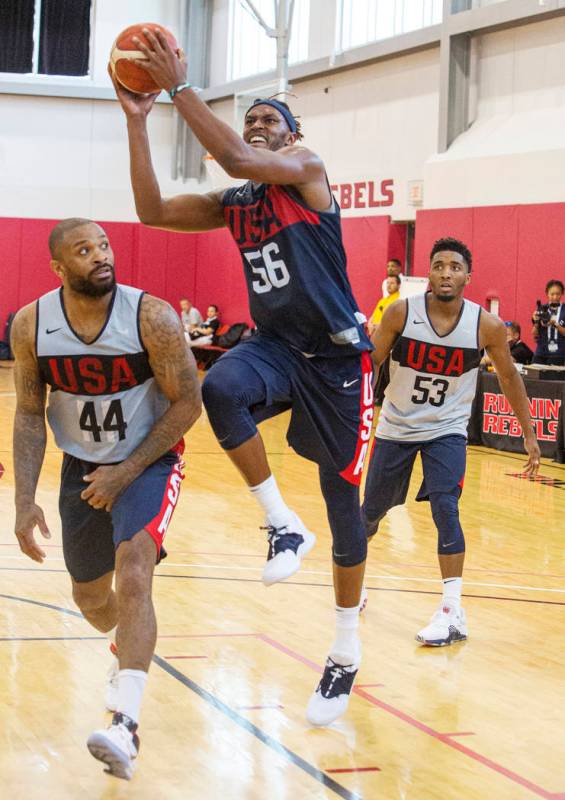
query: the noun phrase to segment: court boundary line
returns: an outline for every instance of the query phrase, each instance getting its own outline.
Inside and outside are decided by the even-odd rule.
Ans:
[[[262,730],[205,689],[201,687],[158,655],[154,653],[152,660],[156,665],[222,714],[274,752],[285,759],[344,800],[363,800],[362,796],[344,787],[324,772],[320,770]],[[86,622],[82,614],[74,610],[27,598],[1,593],[0,598],[21,602],[81,618]],[[261,635],[253,633],[249,635],[256,638]],[[35,641],[34,637],[29,641]]]
[[[313,766],[241,715],[165,661],[155,653],[152,661],[196,694],[275,752],[282,756],[346,800],[364,800],[361,796],[350,791],[336,782],[325,773]],[[375,697],[361,687],[353,687],[353,693],[392,716],[464,755],[479,764],[546,800],[565,800],[565,792],[551,792],[478,752],[454,740],[457,734],[440,732],[400,709]],[[262,633],[249,633],[249,637],[261,641],[319,674],[323,672],[318,664],[266,634]],[[6,594],[0,594],[0,598],[3,598],[38,606],[79,617],[84,619],[79,612],[43,602]]]
[[[526,598],[462,593],[462,597],[469,599],[490,600],[552,606],[565,606],[565,601],[541,600]],[[216,576],[188,575],[167,575],[163,573],[154,573],[154,578],[162,578],[171,579],[234,582],[249,582],[263,585],[262,579],[244,578],[235,578]],[[417,594],[441,597],[443,592],[421,589],[405,589],[389,587],[374,587],[366,586],[368,591],[391,593]],[[68,574],[66,569],[22,567],[0,567],[0,571],[24,571],[28,572]],[[332,583],[297,582],[285,581],[280,585],[287,586],[298,586],[320,588],[334,588]]]

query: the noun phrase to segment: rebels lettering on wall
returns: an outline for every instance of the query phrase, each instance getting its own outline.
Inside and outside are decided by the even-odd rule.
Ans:
[[[335,194],[341,208],[345,210],[353,208],[360,209],[392,206],[394,202],[394,182],[391,178],[380,181],[364,181],[331,185],[331,190]]]

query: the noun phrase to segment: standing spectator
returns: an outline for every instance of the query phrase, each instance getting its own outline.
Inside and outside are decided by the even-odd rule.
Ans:
[[[191,301],[186,298],[182,298],[179,303],[181,310],[181,314],[180,314],[185,333],[189,333],[202,323],[203,321],[202,315],[196,307],[192,305]]]
[[[197,326],[190,332],[188,340],[191,346],[197,345],[200,346],[211,344],[214,336],[220,326],[220,321],[218,316],[219,310],[217,306],[213,304],[207,308],[207,318],[203,323]]]
[[[375,332],[381,322],[384,311],[387,307],[400,298],[401,278],[397,275],[391,275],[385,280],[386,290],[378,303],[370,319],[368,327],[370,335]]]
[[[548,303],[539,306],[532,316],[532,321],[534,325],[532,333],[537,345],[534,357],[534,363],[559,366],[565,365],[565,306],[562,302],[565,286],[560,280],[550,280],[547,284],[545,290]]]
[[[506,334],[507,340],[510,350],[511,356],[514,362],[520,364],[528,364],[532,363],[533,353],[531,350],[521,339],[521,326],[516,321],[506,322]]]
[[[399,277],[401,281],[404,276],[402,272],[402,265],[399,259],[390,259],[387,263],[386,269],[387,277],[383,280],[382,285],[382,295],[385,299],[388,295],[387,282],[389,277]]]

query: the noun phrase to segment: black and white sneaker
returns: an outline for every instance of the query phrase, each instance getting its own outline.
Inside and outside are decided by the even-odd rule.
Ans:
[[[269,549],[262,576],[263,583],[268,586],[286,579],[292,575],[299,569],[301,560],[314,546],[316,539],[315,535],[306,529],[304,525],[297,515],[293,514],[293,519],[289,524],[277,528],[271,525],[266,526]]]
[[[338,718],[346,711],[355,678],[359,668],[359,663],[347,665],[337,664],[332,658],[328,657],[323,675],[317,688],[309,700],[306,711],[306,719],[313,726],[325,726],[330,724]]]
[[[126,715],[116,712],[113,717],[112,723],[109,728],[93,732],[87,741],[87,746],[91,754],[97,759],[103,762],[107,767],[106,771],[119,778],[131,780],[134,769],[134,761],[138,755],[140,744],[137,734],[137,724]]]

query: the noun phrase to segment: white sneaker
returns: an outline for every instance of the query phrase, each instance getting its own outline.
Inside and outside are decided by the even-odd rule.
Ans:
[[[467,634],[466,615],[462,608],[457,609],[448,605],[442,603],[438,609],[434,614],[429,624],[416,635],[416,640],[426,645],[439,647],[449,645],[455,642],[467,639]]]
[[[105,697],[105,706],[108,711],[113,712],[117,711],[118,697],[119,663],[117,655],[117,648],[111,643],[110,648],[112,655],[112,662],[108,670],[106,678]]]
[[[322,677],[318,686],[308,702],[306,713],[306,719],[313,726],[325,726],[330,724],[341,716],[347,709],[354,680],[359,668],[359,663],[345,665],[338,664],[329,656]]]
[[[365,586],[363,586],[362,589],[359,608],[359,612],[360,614],[364,612],[367,606],[368,602],[368,592]]]
[[[87,741],[87,747],[93,756],[107,765],[107,772],[119,778],[131,780],[134,769],[134,761],[138,754],[139,748],[139,738],[136,733],[138,725],[127,716],[119,713],[115,713],[112,724],[109,728],[93,732]]]
[[[286,579],[292,575],[299,569],[301,560],[314,546],[316,539],[315,535],[306,529],[304,525],[297,515],[293,513],[293,523],[277,528],[271,525],[266,525],[269,548],[266,562],[263,571],[262,579],[264,584],[268,586]]]

